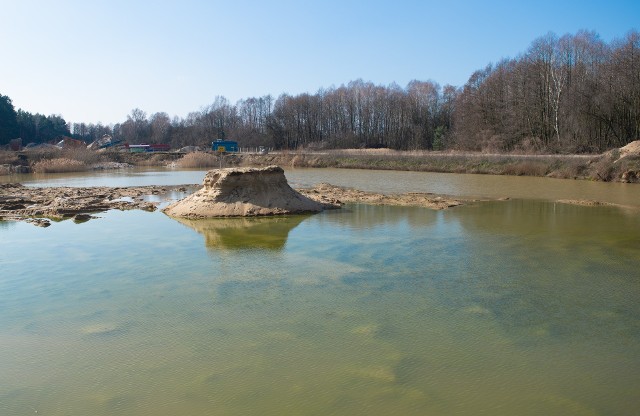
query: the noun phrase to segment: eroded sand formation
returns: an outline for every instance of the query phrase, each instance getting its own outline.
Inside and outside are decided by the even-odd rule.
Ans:
[[[172,217],[197,219],[198,218],[262,216],[317,212],[334,205],[313,200],[292,189],[288,184],[283,169],[277,166],[271,166],[263,168],[231,168],[211,170],[205,176],[202,189],[189,196],[166,207],[163,212]]]

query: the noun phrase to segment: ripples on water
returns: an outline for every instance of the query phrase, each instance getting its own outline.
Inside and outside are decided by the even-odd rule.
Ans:
[[[257,414],[422,415],[632,415],[640,406],[640,282],[640,218],[626,211],[607,207],[589,208],[543,202],[517,200],[477,204],[439,212],[424,209],[357,205],[316,215],[285,218],[178,222],[158,213],[113,211],[81,225],[66,221],[42,229],[23,223],[0,223],[2,239],[0,289],[0,414],[93,415]]]

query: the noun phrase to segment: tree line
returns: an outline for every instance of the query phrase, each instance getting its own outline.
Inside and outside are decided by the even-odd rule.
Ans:
[[[188,145],[207,145],[214,139],[238,140],[242,146],[269,146],[277,149],[368,148],[384,147],[401,150],[425,149],[430,150],[453,149],[483,151],[565,152],[570,153],[599,152],[640,138],[640,34],[635,30],[607,45],[595,32],[583,31],[558,37],[551,33],[534,40],[528,50],[520,56],[493,64],[473,73],[464,87],[441,85],[433,81],[411,81],[405,88],[395,84],[384,86],[358,80],[337,87],[323,88],[312,94],[251,97],[233,104],[219,95],[212,104],[181,118],[170,118],[164,111],[148,115],[140,109],[134,109],[124,122],[109,126],[99,124],[67,123],[59,116],[32,115],[21,110],[14,111],[9,98],[0,95],[0,144],[6,143],[10,136],[23,138],[23,142],[45,142],[58,135],[68,135],[89,142],[106,135],[131,143],[167,143],[176,148]],[[4,121],[13,110],[16,123]]]
[[[581,31],[574,35],[565,35],[559,38],[551,33],[535,40],[525,54],[515,59],[508,59],[475,72],[459,93],[455,113],[455,146],[462,148],[508,150],[521,148],[525,150],[572,152],[593,152],[621,146],[640,137],[640,33],[631,30],[625,38],[606,44],[593,32]]]
[[[19,109],[16,111],[9,96],[0,95],[0,145],[5,145],[13,139],[22,138],[23,144],[32,143],[44,143],[54,141],[59,138],[72,136],[68,124],[60,115],[52,115],[46,116],[38,113],[34,114]]]

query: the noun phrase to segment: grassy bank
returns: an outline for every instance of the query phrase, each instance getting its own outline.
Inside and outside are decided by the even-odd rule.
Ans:
[[[322,168],[327,167],[361,169],[395,170],[431,172],[462,173],[527,176],[533,176],[604,181],[614,181],[637,182],[640,177],[640,156],[628,156],[619,160],[616,155],[610,153],[596,156],[558,155],[539,156],[535,155],[494,155],[472,154],[449,154],[427,153],[419,154],[398,152],[383,154],[360,152],[331,152],[322,154],[304,154],[250,155],[244,156],[241,163],[247,165],[261,165],[276,164],[281,166]]]
[[[600,155],[531,155],[421,152],[402,152],[383,149],[370,150],[338,150],[322,152],[283,152],[264,155],[254,154],[230,154],[223,156],[222,166],[256,166],[279,165],[285,167],[336,168],[365,169],[484,174],[547,177],[604,181],[640,182],[640,153],[621,153],[616,150]],[[181,168],[215,168],[221,165],[219,155],[209,152],[199,152],[186,154],[164,153],[96,152],[84,149],[70,149],[33,152],[0,152],[0,174],[9,174],[17,172],[36,172],[51,173],[89,170],[101,163],[114,162],[136,166],[175,166]]]

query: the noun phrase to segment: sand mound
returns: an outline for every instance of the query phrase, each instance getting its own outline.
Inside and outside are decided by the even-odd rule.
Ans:
[[[265,168],[231,168],[211,170],[205,176],[202,189],[189,196],[166,207],[163,212],[170,216],[184,218],[196,218],[277,215],[310,212],[318,212],[324,209],[325,205],[310,199],[293,190],[288,184],[283,169],[277,166],[270,166]]]
[[[636,140],[624,146],[619,149],[620,153],[620,158],[630,155],[640,155],[640,140]]]

